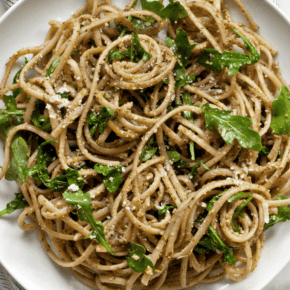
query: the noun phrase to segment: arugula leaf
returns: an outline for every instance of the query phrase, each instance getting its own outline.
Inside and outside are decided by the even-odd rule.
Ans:
[[[166,215],[164,214],[171,209],[174,209],[175,207],[171,205],[167,205],[162,208],[163,209],[158,210],[158,216]]]
[[[0,109],[0,126],[1,126],[10,121],[10,118],[13,118],[13,121],[15,125],[18,125],[24,122],[22,117],[24,113],[24,111],[23,110],[19,110],[17,109],[17,105],[15,99],[12,95],[4,95],[3,98],[3,100],[6,106],[6,109]]]
[[[164,6],[161,2],[157,1],[153,1],[141,0],[142,9],[151,11],[158,15],[163,19],[169,19],[172,24],[178,20],[182,18],[185,18],[188,14],[184,7],[178,2],[169,1],[171,2],[164,8]]]
[[[18,79],[19,79],[19,77],[24,67],[24,65],[15,75],[13,79],[13,84],[16,84]],[[25,64],[29,63],[28,62],[28,60],[25,56]]]
[[[258,132],[255,131],[248,127],[252,124],[252,120],[250,118],[237,115],[229,115],[233,111],[227,110],[218,110],[220,109],[210,107],[208,103],[207,103],[199,107],[203,110],[202,111],[206,122],[206,126],[208,130],[213,131],[215,130],[215,126],[217,126],[219,132],[224,141],[228,144],[232,144],[235,138],[237,139],[240,145],[244,148],[250,148],[256,151],[260,151],[262,148],[261,137]]]
[[[143,61],[148,61],[151,57],[151,55],[149,53],[144,50],[140,43],[138,33],[137,35],[136,29],[134,29],[131,39],[131,52],[130,61],[133,62],[137,62],[141,59],[145,60]]]
[[[108,62],[112,61],[112,60],[116,59],[120,60],[126,57],[130,57],[131,56],[130,51],[128,48],[126,51],[122,52],[118,49],[114,49],[116,50],[111,50],[108,54]]]
[[[231,222],[233,230],[236,232],[240,233],[240,226],[239,222],[237,227],[236,227],[234,222],[236,218],[240,217],[243,218],[244,218],[244,213],[243,215],[242,211],[245,207],[253,198],[251,195],[246,201],[247,202],[243,203],[237,207],[232,217],[232,218]]]
[[[80,188],[84,185],[84,178],[79,174],[77,169],[68,168],[66,171],[66,174],[69,187],[66,189],[62,195],[68,204],[76,208],[79,220],[86,222],[91,226],[92,230],[91,234],[86,237],[93,239],[104,246],[106,250],[112,254],[115,254],[106,239],[104,232],[104,227],[101,221],[97,222],[94,217],[92,212],[92,208],[90,195],[88,192],[84,193]]]
[[[69,99],[70,93],[68,92],[61,93],[59,92],[55,94],[62,96],[60,97],[64,99]]]
[[[289,205],[287,206],[282,206],[278,207],[278,214],[276,215],[270,215],[269,219],[269,223],[265,224],[264,225],[264,231],[269,228],[280,222],[284,222],[290,220],[290,207]],[[276,199],[281,200],[283,200],[288,199],[283,196],[275,195]]]
[[[55,70],[61,58],[61,56],[58,56],[52,63],[48,69],[46,75],[46,77],[50,77],[51,75]]]
[[[191,165],[189,163],[185,161],[180,160],[174,163],[174,165],[178,168],[187,168]]]
[[[92,46],[97,47],[95,42],[94,39],[91,38],[89,41],[89,42]]]
[[[103,179],[102,180],[105,186],[109,191],[109,192],[113,193],[117,191],[120,185],[123,181],[122,175],[121,174],[123,166],[121,165],[120,165],[117,167],[110,166],[99,164],[95,164],[94,169],[97,173],[99,173],[103,175]]]
[[[106,106],[103,107],[102,106],[99,112],[95,114],[92,111],[87,119],[87,123],[92,126],[90,129],[90,133],[92,137],[98,128],[99,128],[99,133],[102,134],[109,121],[111,116],[114,114],[117,116],[118,116],[118,112],[116,111],[111,110],[111,108]],[[105,93],[104,96],[105,98]]]
[[[28,170],[28,176],[30,176],[37,175],[38,177],[46,187],[55,192],[60,192],[66,189],[68,185],[67,176],[65,175],[60,175],[52,179],[50,179],[47,168],[47,163],[51,163],[54,159],[55,154],[55,150],[52,146],[48,146],[52,143],[56,143],[58,141],[54,140],[48,140],[44,142],[38,147],[37,162],[38,163]]]
[[[280,91],[277,99],[272,102],[273,110],[273,114],[270,127],[275,134],[281,135],[285,135],[290,136],[290,103],[289,96],[290,98],[290,93],[286,86],[283,85]]]
[[[240,192],[232,196],[228,199],[228,202],[231,203],[235,201],[240,198],[245,198],[250,196],[250,194],[248,193]]]
[[[133,16],[129,16],[127,19],[138,29],[146,30],[151,27],[156,23],[156,21],[153,17],[149,16],[143,16],[146,20],[147,21],[142,20],[137,17]]]
[[[269,148],[268,148],[264,146],[262,146],[262,150],[259,152],[259,156],[263,157],[268,156],[268,155],[270,152],[272,148],[273,147]]]
[[[209,202],[206,207],[206,210],[209,211],[213,208],[214,204],[214,202],[215,202],[222,196],[223,192],[213,197]]]
[[[80,52],[76,51],[72,51],[71,54],[72,55],[78,54]]]
[[[119,22],[116,26],[116,27],[120,34],[119,37],[122,37],[128,34],[131,34],[131,31],[121,22]]]
[[[210,170],[203,162],[199,161],[198,161],[193,167],[190,173],[190,179],[193,183],[194,181],[195,176],[198,174],[198,169],[201,164],[206,170]]]
[[[25,140],[17,134],[14,138],[11,144],[11,153],[12,157],[11,161],[10,166],[7,171],[5,177],[6,180],[12,181],[17,179],[18,178],[20,183],[23,184],[23,182],[27,179],[28,175],[28,146]]]
[[[6,214],[10,214],[16,210],[25,208],[28,204],[24,197],[22,193],[14,193],[16,198],[7,204],[5,209],[1,211],[0,212],[0,217],[1,217]]]
[[[170,160],[174,163],[180,160],[181,156],[180,155],[177,151],[166,151],[168,156]]]
[[[129,266],[134,272],[141,273],[145,273],[148,267],[152,269],[154,275],[155,273],[155,268],[152,262],[149,258],[147,258],[145,254],[146,250],[143,246],[138,244],[130,243],[129,245],[128,254],[126,257],[127,262]]]
[[[178,103],[176,99],[174,101],[170,102],[167,108],[168,111],[171,111],[175,109],[176,108],[181,106],[182,105]]]
[[[209,226],[208,230],[208,234],[204,235],[204,237],[202,238],[194,249],[196,252],[203,253],[209,253],[209,252],[218,250],[219,251],[223,251],[223,259],[222,264],[226,263],[235,264],[236,260],[235,256],[233,254],[233,250],[235,249],[227,247],[211,226]]]
[[[193,103],[191,101],[190,95],[188,91],[185,91],[182,95],[181,97],[183,101],[183,104],[186,105],[192,105],[193,107]],[[193,112],[189,111],[187,111],[183,113],[184,118],[185,118],[191,122],[194,123]]]
[[[35,101],[35,109],[32,114],[30,118],[35,126],[40,129],[45,131],[49,129],[51,126],[50,122],[49,117],[40,116],[40,111],[43,111],[45,106],[45,104],[43,101],[39,100],[37,101]]]
[[[233,51],[223,51],[221,54],[218,50],[210,48],[204,49],[204,53],[198,58],[198,62],[205,67],[212,70],[217,74],[221,71],[222,68],[226,67],[229,69],[227,75],[232,76],[238,73],[241,66],[253,64],[259,61],[261,57],[253,45],[240,33],[236,29],[232,28],[234,32],[238,34],[243,40],[245,44],[247,51],[251,53],[251,55],[249,55]]]
[[[194,146],[194,142],[190,141],[189,144],[189,150],[191,155],[191,159],[194,160],[195,160],[195,153]]]
[[[188,77],[185,76],[186,67],[187,67],[190,55],[192,50],[195,48],[196,44],[190,45],[189,41],[184,30],[180,29],[176,29],[176,35],[175,40],[170,39],[172,38],[167,37],[166,36],[165,41],[168,47],[173,49],[174,52],[177,58],[177,61],[174,69],[175,81],[175,86],[176,88],[185,86],[186,84],[191,83],[195,80],[195,76],[196,75],[192,74]]]
[[[142,162],[146,162],[148,160],[157,152],[158,148],[157,144],[155,140],[154,136],[151,136],[145,145],[140,155],[139,161],[140,159]]]

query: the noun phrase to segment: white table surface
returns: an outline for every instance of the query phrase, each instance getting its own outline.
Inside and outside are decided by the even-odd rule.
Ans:
[[[286,290],[290,289],[290,261],[285,267],[267,286],[262,289],[264,290]],[[17,290],[22,289],[19,285],[15,286],[16,282],[13,283],[13,279],[10,276],[0,264],[0,290]],[[281,8],[284,13],[290,18],[290,0],[270,0],[274,3],[280,8]],[[0,4],[0,17],[4,14],[6,10],[5,10],[4,6]],[[8,0],[0,0],[2,3]],[[244,289],[247,290],[251,290],[249,289]],[[254,0],[252,1],[256,1],[258,0]],[[25,289],[28,290],[30,289]]]

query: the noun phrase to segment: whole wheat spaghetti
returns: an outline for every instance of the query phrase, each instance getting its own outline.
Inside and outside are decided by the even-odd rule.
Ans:
[[[183,289],[204,283],[213,283],[227,276],[234,281],[245,279],[258,265],[264,242],[264,231],[278,222],[290,219],[290,201],[283,197],[289,193],[290,163],[290,144],[287,114],[290,109],[288,85],[281,75],[275,57],[278,50],[258,33],[258,27],[241,1],[233,0],[248,20],[248,25],[233,20],[223,0],[176,1],[165,5],[157,1],[130,1],[124,10],[109,1],[87,0],[86,4],[65,22],[51,20],[49,30],[43,44],[37,47],[23,48],[13,54],[8,63],[0,88],[0,94],[6,106],[0,113],[0,134],[5,144],[5,158],[0,177],[16,181],[21,189],[16,198],[0,215],[24,208],[18,219],[18,224],[25,232],[37,228],[41,245],[55,263],[71,269],[77,278],[93,289]],[[19,58],[29,54],[34,55],[15,76],[12,85],[7,83],[13,66]],[[168,32],[165,39],[160,36],[161,31]],[[34,77],[26,77],[33,70]]]

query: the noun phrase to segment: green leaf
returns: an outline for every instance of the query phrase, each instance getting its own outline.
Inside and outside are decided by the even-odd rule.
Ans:
[[[264,146],[262,146],[262,150],[259,152],[259,156],[263,157],[268,156],[268,155],[271,151],[272,147],[270,148],[268,148]]]
[[[206,210],[209,211],[213,208],[214,204],[214,202],[215,202],[222,196],[223,192],[213,197],[209,202],[206,207]]]
[[[147,258],[145,254],[146,252],[145,248],[141,245],[132,243],[129,244],[128,254],[126,257],[127,262],[129,266],[134,272],[141,273],[145,273],[147,267],[151,268],[153,272],[154,275],[155,273],[155,268],[152,262],[149,258]]]
[[[146,30],[152,27],[156,22],[156,21],[153,17],[147,16],[143,16],[146,20],[147,21],[142,20],[137,17],[131,16],[130,15],[127,19],[138,29]]]
[[[158,15],[163,19],[168,19],[170,20],[172,24],[176,21],[182,18],[185,18],[188,14],[185,8],[178,2],[173,2],[169,3],[164,9],[164,5],[161,2],[157,1],[153,1],[141,0],[142,9],[151,11]]]
[[[51,75],[55,70],[61,58],[61,56],[58,56],[52,63],[50,67],[48,69],[46,75],[46,77],[50,77]]]
[[[60,97],[64,99],[69,99],[70,93],[68,92],[61,93],[59,92],[55,94],[62,96]]]
[[[148,160],[157,152],[158,148],[157,144],[155,140],[154,136],[151,136],[145,145],[140,155],[139,161],[140,159],[142,162],[146,162]]]
[[[121,174],[123,166],[121,165],[120,165],[117,167],[110,166],[99,164],[95,164],[94,169],[96,172],[103,175],[103,179],[102,180],[106,188],[112,193],[117,191],[120,185],[123,181],[122,175]]]
[[[74,55],[80,53],[77,51],[72,51],[71,54]]]
[[[209,226],[208,230],[208,234],[204,235],[197,245],[194,249],[196,252],[203,253],[208,253],[212,251],[215,252],[216,250],[225,252],[223,254],[223,259],[222,264],[225,263],[235,264],[236,260],[235,256],[233,254],[233,250],[235,249],[227,247],[211,226]]]
[[[15,75],[13,79],[13,84],[17,84],[17,80],[18,80],[21,73],[24,67],[24,65]],[[25,64],[29,63],[28,62],[28,60],[25,56]]]
[[[35,101],[35,109],[32,114],[30,118],[35,126],[40,129],[45,131],[51,128],[49,117],[47,117],[41,116],[41,114],[40,112],[44,110],[45,106],[45,104],[43,101],[39,100],[37,101]]]
[[[55,150],[50,144],[52,143],[56,143],[58,141],[54,140],[48,140],[44,142],[38,147],[37,163],[36,165],[29,169],[28,174],[30,176],[37,175],[38,177],[46,187],[55,192],[60,192],[66,189],[68,185],[67,176],[65,175],[59,175],[51,180],[47,169],[49,163],[50,163],[54,160],[56,155]]]
[[[104,246],[106,250],[112,254],[115,254],[105,237],[103,224],[99,221],[97,222],[94,217],[92,212],[92,208],[90,195],[88,192],[84,193],[80,188],[84,183],[83,177],[78,173],[77,169],[68,168],[66,171],[67,180],[69,185],[68,189],[64,191],[63,196],[67,203],[77,209],[78,218],[83,221],[91,225],[92,230],[91,234],[86,237],[93,239]]]
[[[180,160],[181,156],[180,155],[177,151],[167,151],[167,154],[170,160],[174,163]]]
[[[90,131],[91,136],[93,136],[97,129],[98,127],[99,129],[99,133],[102,134],[109,121],[111,116],[114,114],[117,116],[118,116],[118,112],[116,111],[111,110],[111,108],[106,106],[102,107],[98,113],[95,113],[91,112],[87,120],[87,123],[91,126]]]
[[[264,226],[264,230],[265,230],[271,227],[280,222],[284,222],[290,220],[290,207],[289,205],[287,206],[282,206],[278,207],[278,214],[276,215],[270,215],[269,219],[269,223],[266,224],[265,222]],[[288,199],[283,196],[275,195],[276,199],[281,200],[283,200]]]
[[[198,174],[198,169],[201,164],[206,170],[210,170],[203,162],[199,161],[198,161],[193,167],[190,173],[190,178],[193,183],[194,181],[195,176]]]
[[[121,22],[119,22],[116,26],[116,27],[120,34],[119,37],[122,37],[128,34],[131,34],[131,31]]]
[[[176,166],[178,168],[187,168],[191,165],[189,163],[185,161],[180,160],[176,162],[175,161],[174,166]]]
[[[116,59],[120,60],[126,57],[130,57],[130,51],[129,49],[123,52],[119,52],[121,51],[118,49],[114,49],[116,50],[111,50],[108,54],[108,62],[112,61],[112,60]]]
[[[171,205],[167,205],[162,208],[163,209],[158,210],[158,216],[166,215],[164,214],[171,209],[174,209],[175,207]]]
[[[131,52],[130,61],[133,62],[137,62],[142,59],[145,61],[148,61],[151,57],[151,55],[143,49],[143,48],[140,43],[138,34],[137,33],[135,28],[134,30],[131,37]]]
[[[24,197],[22,193],[14,193],[16,198],[7,204],[5,209],[1,211],[0,212],[0,217],[1,217],[6,214],[10,214],[16,210],[25,208],[28,204]]]
[[[245,44],[247,51],[251,53],[251,55],[249,55],[233,51],[223,51],[222,53],[215,49],[210,48],[204,49],[204,53],[198,58],[198,62],[205,67],[212,70],[217,74],[221,71],[222,68],[226,67],[229,69],[227,75],[232,76],[238,73],[241,66],[254,64],[259,61],[261,57],[255,48],[243,35],[239,33],[236,29],[232,28],[234,32],[238,34],[243,40]]]
[[[190,141],[189,144],[189,150],[191,155],[191,159],[194,160],[195,160],[195,153],[194,146],[194,142]]]
[[[183,104],[186,105],[192,105],[193,107],[193,102],[192,104],[191,99],[189,92],[187,91],[185,91],[182,95],[181,97],[183,101]],[[185,118],[191,122],[194,123],[193,112],[189,111],[187,111],[183,113],[184,118]]]
[[[217,126],[219,132],[224,141],[228,144],[232,144],[235,138],[237,139],[240,145],[244,148],[250,148],[256,151],[260,151],[262,148],[261,138],[258,132],[255,131],[248,127],[252,124],[252,120],[250,118],[237,115],[229,115],[233,111],[221,110],[214,108],[210,107],[208,103],[205,104],[200,106],[204,115],[207,129],[211,131],[215,131],[215,126]]]
[[[228,199],[228,202],[231,203],[235,201],[240,198],[246,198],[250,196],[252,194],[240,192],[232,196]]]
[[[272,102],[273,110],[273,114],[270,127],[275,134],[281,135],[285,135],[290,136],[290,98],[289,100],[290,95],[289,91],[286,86],[282,85],[280,92],[277,99]]]
[[[18,135],[16,135],[13,140],[11,144],[11,153],[12,157],[10,165],[6,173],[5,178],[10,181],[16,180],[18,178],[20,183],[23,184],[23,182],[27,179],[28,175],[28,146],[26,142],[23,138]]]
[[[238,222],[238,226],[236,227],[234,222],[236,218],[240,217],[243,218],[244,218],[244,214],[242,212],[245,207],[253,198],[251,195],[246,201],[247,202],[243,203],[237,207],[232,217],[232,218],[231,222],[233,230],[236,232],[240,233],[240,226]]]

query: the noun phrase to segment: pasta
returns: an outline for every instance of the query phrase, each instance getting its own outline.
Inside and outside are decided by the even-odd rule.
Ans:
[[[179,0],[165,5],[160,1],[131,0],[124,10],[107,0],[87,0],[86,5],[77,11],[65,22],[52,20],[43,45],[19,49],[8,61],[5,74],[0,86],[0,95],[6,106],[0,113],[0,136],[5,143],[4,162],[0,177],[16,181],[20,189],[13,201],[1,212],[0,216],[24,208],[18,219],[18,226],[26,232],[37,228],[40,243],[51,259],[60,266],[69,268],[78,279],[93,289],[107,290],[120,289],[186,289],[204,283],[215,283],[226,276],[235,281],[242,281],[257,267],[265,240],[264,231],[276,224],[290,219],[290,200],[284,197],[289,194],[290,160],[290,134],[288,116],[290,109],[289,87],[280,73],[278,64],[274,59],[278,50],[258,32],[258,27],[241,0],[233,0],[247,19],[248,25],[233,20],[224,0]],[[13,67],[19,57],[33,55],[15,75],[12,85],[7,84]],[[168,35],[162,38],[164,30]]]

